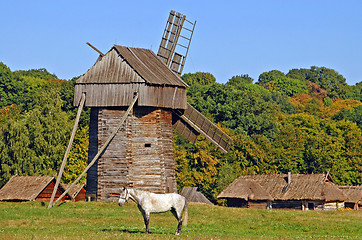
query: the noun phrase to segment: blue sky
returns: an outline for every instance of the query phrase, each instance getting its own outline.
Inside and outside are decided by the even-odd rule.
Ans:
[[[345,77],[349,86],[362,81],[362,1],[350,0],[322,0],[226,1],[156,1],[117,1],[113,0],[91,1],[75,0],[49,1],[42,0],[36,1],[0,0],[0,60],[13,70],[25,70],[35,68],[45,68],[62,79],[70,79],[86,72],[94,63],[98,56],[96,52],[86,45],[87,40],[103,52],[107,52],[114,44],[126,46],[147,48],[157,52],[169,12],[173,9],[186,15],[189,20],[197,22],[185,67],[184,73],[201,71],[212,73],[220,83],[224,83],[234,75],[248,74],[257,81],[259,75],[264,72],[277,69],[285,73],[294,68],[309,68],[313,66],[323,66],[334,69]]]

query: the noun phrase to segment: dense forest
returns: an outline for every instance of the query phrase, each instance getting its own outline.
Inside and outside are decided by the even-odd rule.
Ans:
[[[256,81],[247,75],[234,76],[224,84],[218,83],[212,74],[199,72],[184,74],[181,78],[189,85],[188,94],[188,102],[223,129],[234,141],[229,153],[225,154],[218,150],[203,137],[199,137],[195,146],[175,132],[174,143],[178,188],[185,186],[197,186],[208,198],[215,200],[216,195],[241,174],[284,173],[318,173],[329,172],[336,184],[362,185],[362,81],[353,86],[348,85],[345,78],[333,69],[313,66],[309,69],[292,69],[286,74],[277,70],[262,73]],[[0,62],[0,187],[4,185],[12,175],[57,175],[70,135],[77,109],[72,106],[75,78],[67,81],[59,79],[45,69],[36,69],[12,72],[5,64]],[[85,109],[82,114],[78,131],[68,161],[63,180],[66,184],[73,181],[85,167],[87,160],[89,109]]]

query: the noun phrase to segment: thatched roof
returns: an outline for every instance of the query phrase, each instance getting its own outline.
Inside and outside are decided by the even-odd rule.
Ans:
[[[337,201],[343,201],[346,197],[338,188],[338,187],[331,182],[332,180],[327,174],[291,174],[291,181],[288,185],[288,174],[273,174],[271,175],[247,175],[241,176],[226,188],[217,198],[235,198],[237,192],[241,192],[238,197],[247,200],[267,200],[268,198],[262,195],[264,193],[260,190],[259,186],[275,200],[314,200]],[[247,182],[254,182],[254,185],[249,183]],[[255,196],[251,196],[253,192]],[[232,193],[234,194],[227,194]]]
[[[12,176],[10,180],[6,183],[0,191],[0,201],[31,201],[35,200],[42,191],[43,191],[53,180],[55,184],[55,178],[48,176]],[[64,191],[63,187],[61,185],[58,187]]]
[[[188,85],[177,75],[172,71],[159,59],[155,53],[148,49],[128,47],[115,45],[107,54],[97,61],[91,69],[76,81],[76,84],[113,83],[111,84],[120,83],[147,83],[153,85],[161,85],[176,86],[186,88]],[[128,71],[130,66],[134,71]],[[129,63],[126,65],[123,63],[125,62]]]
[[[180,195],[184,196],[188,202],[197,202],[209,204],[213,204],[212,202],[205,197],[202,193],[197,191],[197,187],[184,187],[181,192]]]
[[[345,201],[346,202],[355,203],[362,202],[362,185],[360,186],[338,186],[339,189],[345,194],[347,198]]]
[[[218,198],[239,198],[247,200],[273,200],[272,196],[258,183],[252,180],[251,180],[239,178],[233,182],[223,191],[218,195]]]
[[[85,185],[86,184],[75,184],[75,186],[71,189],[70,190],[68,193],[72,198],[73,199],[75,199],[79,193]],[[70,186],[72,184],[62,184],[62,185],[66,191]]]

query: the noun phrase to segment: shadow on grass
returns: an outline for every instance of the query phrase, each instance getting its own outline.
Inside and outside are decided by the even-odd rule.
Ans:
[[[124,228],[120,229],[110,228],[106,228],[101,230],[104,232],[118,232],[122,233],[137,234],[146,234],[146,231],[143,229],[126,229]],[[154,229],[153,231],[151,228],[149,234],[162,235],[167,234],[171,234],[169,233],[165,233],[165,232],[161,230],[159,231]]]
[[[144,230],[134,229],[118,229],[110,228],[106,228],[101,230],[104,232],[112,232],[116,231],[117,232],[128,233],[132,234],[141,233],[145,233],[145,231]]]

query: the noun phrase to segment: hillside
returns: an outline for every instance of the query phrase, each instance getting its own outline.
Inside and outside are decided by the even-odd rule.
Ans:
[[[181,78],[189,85],[188,94],[188,102],[218,125],[233,138],[234,142],[228,154],[221,153],[211,144],[200,136],[195,147],[175,132],[174,143],[178,187],[189,186],[196,186],[210,199],[215,200],[215,196],[240,174],[281,173],[320,173],[329,171],[336,183],[358,185],[362,184],[362,82],[352,86],[347,85],[345,78],[334,70],[323,67],[312,67],[308,69],[292,69],[286,74],[276,70],[262,73],[256,81],[247,75],[234,76],[225,84],[218,83],[212,74],[200,72],[185,74]],[[60,80],[45,69],[11,71],[4,63],[0,64],[0,188],[13,174],[26,175],[52,175],[56,174],[64,154],[77,109],[72,106],[75,78],[68,81]],[[85,167],[87,158],[89,110],[84,110],[64,175],[64,182],[68,183],[75,179]]]

